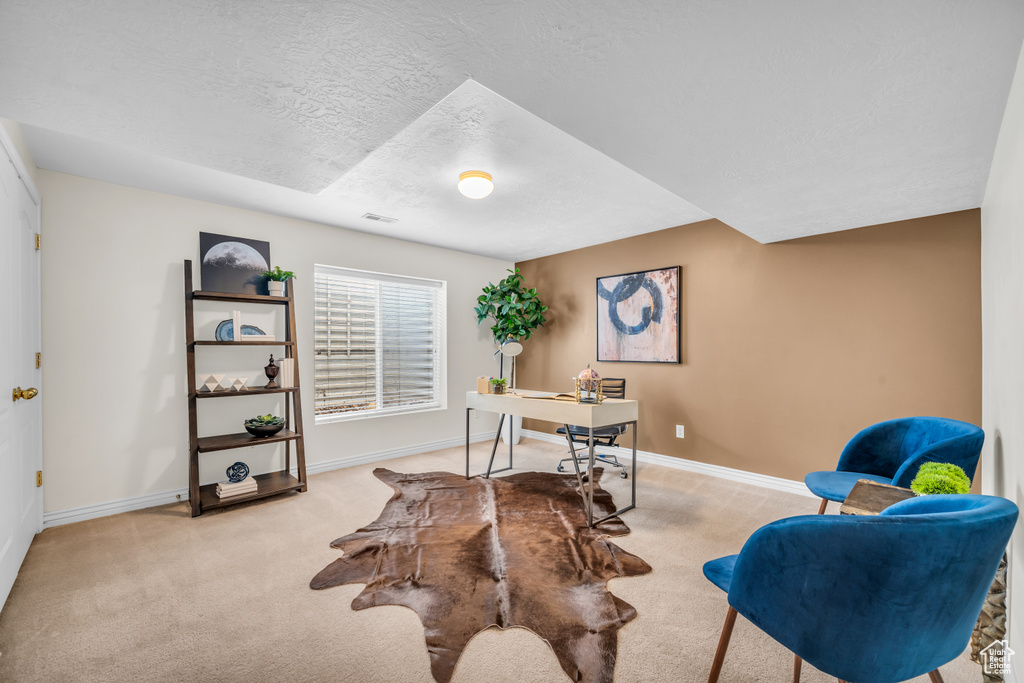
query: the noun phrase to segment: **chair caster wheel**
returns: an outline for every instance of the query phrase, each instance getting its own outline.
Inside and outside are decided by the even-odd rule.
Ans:
[[[564,466],[558,465],[557,468],[557,472],[563,472],[565,471],[563,467]]]
[[[624,470],[620,473],[620,477],[624,479],[627,479],[628,477],[628,473]]]

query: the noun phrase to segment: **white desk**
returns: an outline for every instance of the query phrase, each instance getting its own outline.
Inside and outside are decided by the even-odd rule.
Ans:
[[[631,504],[595,522],[593,518],[593,490],[591,486],[584,487],[583,476],[574,457],[573,461],[590,527],[636,507],[636,481],[637,461],[636,456],[638,405],[636,400],[606,399],[600,404],[576,403],[572,401],[532,398],[526,397],[532,394],[549,393],[516,388],[514,395],[467,393],[466,434],[466,478],[470,479],[470,410],[482,410],[501,414],[485,478],[493,472],[504,471],[513,468],[513,453],[511,440],[509,446],[509,466],[492,471],[493,463],[501,433],[502,425],[506,415],[512,415],[558,423],[565,427],[567,441],[571,452],[575,453],[568,430],[570,424],[589,428],[589,472],[593,470],[595,454],[593,430],[599,427],[621,424],[631,424],[633,428],[633,441],[631,471],[632,489],[632,499]]]

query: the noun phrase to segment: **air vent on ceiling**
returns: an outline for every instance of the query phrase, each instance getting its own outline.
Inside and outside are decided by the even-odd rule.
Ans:
[[[382,216],[377,214],[369,213],[365,213],[362,218],[383,223],[396,223],[399,219],[388,217]]]

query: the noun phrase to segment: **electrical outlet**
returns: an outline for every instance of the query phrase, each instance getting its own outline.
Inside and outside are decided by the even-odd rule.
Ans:
[[[679,438],[684,438],[684,426],[682,425],[676,425],[676,437]]]

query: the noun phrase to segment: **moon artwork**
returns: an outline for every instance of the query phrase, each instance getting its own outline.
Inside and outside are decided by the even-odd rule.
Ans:
[[[679,306],[680,266],[597,278],[597,361],[676,363],[680,363],[680,333]]]
[[[201,285],[204,290],[209,291],[256,294],[267,294],[266,287],[262,273],[270,269],[270,242],[200,232],[201,272]]]

